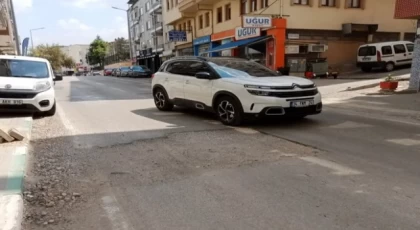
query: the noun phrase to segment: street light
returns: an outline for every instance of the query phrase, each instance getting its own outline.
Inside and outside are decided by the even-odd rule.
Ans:
[[[116,10],[125,11],[127,15],[127,19],[128,33],[128,38],[130,46],[130,61],[132,61],[133,56],[132,49],[131,32],[129,22],[129,9],[123,9],[118,7],[112,6],[110,7]]]
[[[30,33],[31,45],[32,51],[34,48],[33,44],[32,31],[38,30],[42,30],[46,28],[45,27],[42,27],[38,28],[30,29]]]

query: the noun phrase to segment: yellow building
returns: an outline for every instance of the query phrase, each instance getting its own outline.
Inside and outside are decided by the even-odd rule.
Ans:
[[[238,1],[220,0],[165,0],[163,16],[165,23],[173,26],[175,30],[187,31],[187,41],[174,43],[174,47],[178,55],[193,54],[202,54],[206,49],[210,49],[216,45],[223,44],[220,40],[228,39],[227,42],[235,40],[235,28],[241,27],[241,15],[274,15],[278,17],[282,17],[287,20],[286,41],[283,47],[276,47],[276,49],[286,49],[285,64],[291,66],[292,71],[300,71],[304,70],[306,58],[326,57],[331,66],[337,66],[342,72],[355,66],[357,47],[363,43],[372,42],[402,40],[414,41],[416,26],[415,20],[404,20],[394,19],[395,0],[242,0]],[[193,40],[198,39],[202,44],[210,39],[210,43],[197,51],[194,47]],[[234,55],[234,52],[224,51],[228,54]]]

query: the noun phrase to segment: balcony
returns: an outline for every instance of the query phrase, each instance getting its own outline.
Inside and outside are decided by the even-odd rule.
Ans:
[[[137,0],[130,0],[126,3],[129,4],[134,4],[139,1]]]
[[[198,11],[198,4],[196,4],[196,0],[181,0],[183,1],[179,1],[179,3],[178,8],[180,12],[185,13],[192,13]]]
[[[152,13],[158,14],[162,14],[162,4],[161,0],[152,0],[151,4],[151,8],[147,13],[151,14]]]
[[[153,35],[162,35],[163,33],[163,23],[161,22],[156,22],[154,25],[155,27],[151,29],[152,36]]]

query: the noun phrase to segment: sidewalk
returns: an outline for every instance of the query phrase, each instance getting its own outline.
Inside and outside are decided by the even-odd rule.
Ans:
[[[21,227],[21,223],[23,210],[22,189],[22,184],[24,175],[26,155],[28,151],[28,147],[31,134],[32,124],[32,117],[20,117],[18,118],[0,118],[0,128],[7,130],[11,128],[15,128],[24,134],[26,138],[22,141],[19,142],[5,143],[0,144],[0,225],[0,230],[19,230]]]

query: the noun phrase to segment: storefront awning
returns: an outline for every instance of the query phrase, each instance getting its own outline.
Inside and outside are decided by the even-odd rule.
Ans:
[[[231,42],[215,47],[204,52],[202,53],[208,53],[219,52],[224,50],[228,50],[236,48],[243,46],[249,45],[253,43],[256,43],[263,40],[270,38],[270,36],[262,36],[264,37],[259,37],[246,39],[237,41]]]

